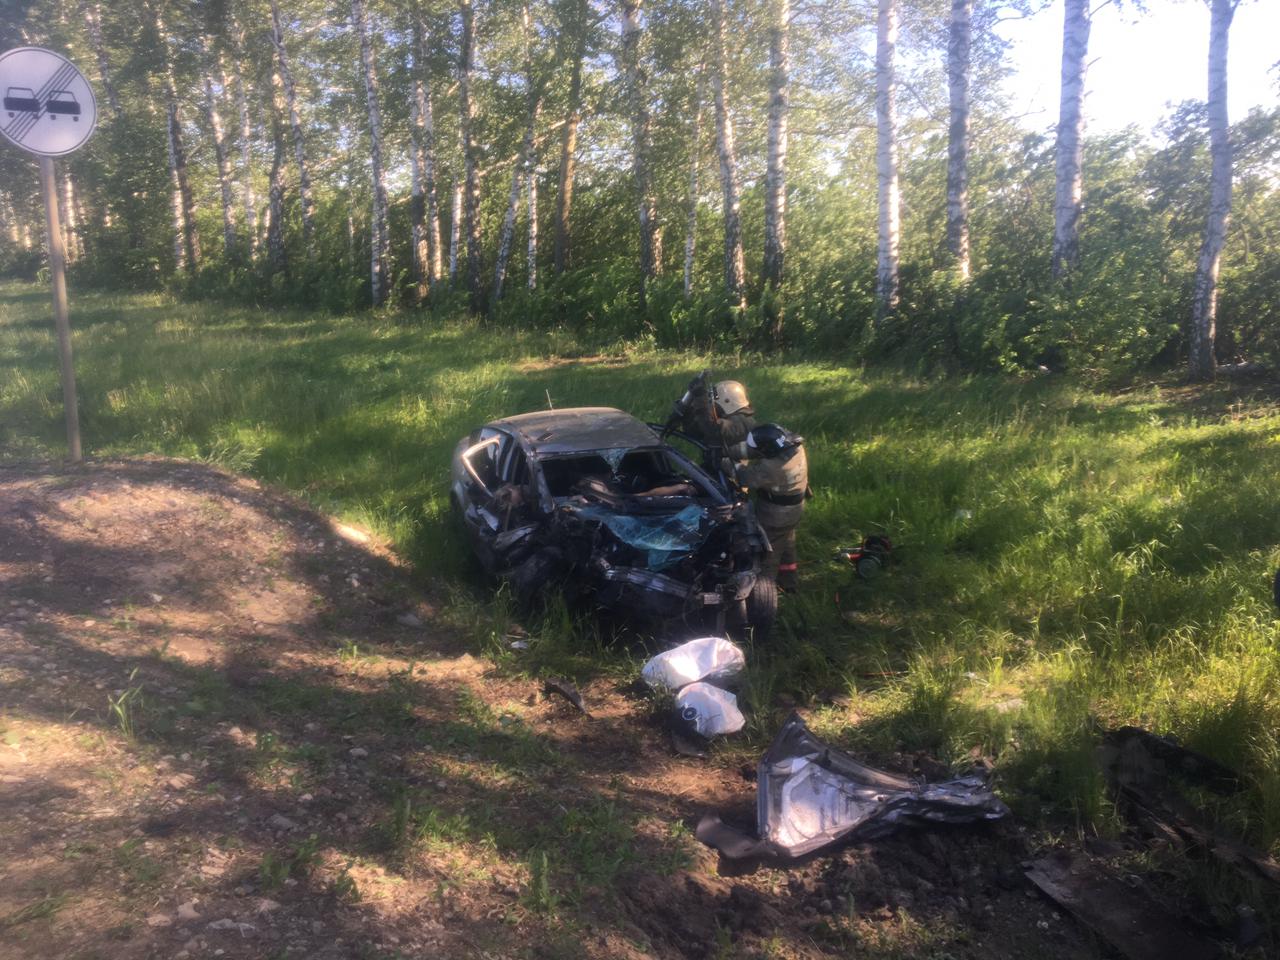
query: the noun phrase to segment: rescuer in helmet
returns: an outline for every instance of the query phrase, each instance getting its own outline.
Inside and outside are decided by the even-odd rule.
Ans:
[[[774,578],[781,589],[794,592],[798,586],[797,569],[796,530],[803,515],[805,499],[809,496],[807,461],[802,438],[773,422],[752,428],[744,441],[729,448],[727,456],[741,462],[736,469],[737,481],[754,494],[757,519],[770,541],[771,553],[765,558],[765,573]]]
[[[728,380],[709,385],[709,371],[704,371],[691,381],[683,396],[675,403],[667,425],[669,429],[679,425],[684,433],[701,442],[708,448],[724,451],[731,446],[745,442],[750,431],[756,424],[754,413],[745,388],[740,382]]]

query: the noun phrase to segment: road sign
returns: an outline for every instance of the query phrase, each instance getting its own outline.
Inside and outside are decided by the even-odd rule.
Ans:
[[[96,102],[91,88],[84,76],[70,61],[56,52],[37,47],[20,47],[0,54],[0,134],[21,149],[45,157],[57,157],[71,153],[83,145],[93,132],[96,121]]]
[[[81,461],[81,445],[65,277],[65,253],[59,220],[58,193],[53,158],[67,155],[82,146],[92,134],[96,120],[96,100],[86,78],[72,63],[60,54],[42,48],[19,47],[0,54],[0,134],[19,148],[37,155],[45,206],[54,317],[58,344],[66,423],[68,457],[73,463]]]

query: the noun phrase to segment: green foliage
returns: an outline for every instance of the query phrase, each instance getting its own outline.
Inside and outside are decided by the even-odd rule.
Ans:
[[[320,845],[318,836],[314,834],[294,845],[287,854],[267,853],[259,865],[259,880],[264,891],[273,892],[282,889],[288,879],[306,875],[319,860]]]
[[[123,736],[130,741],[135,741],[137,734],[138,715],[142,707],[143,684],[133,685],[138,671],[135,667],[129,675],[127,687],[118,694],[108,694],[107,699],[110,715]]]
[[[90,455],[234,456],[251,448],[250,473],[377,531],[455,599],[441,607],[506,667],[581,677],[635,669],[587,620],[556,604],[527,627],[531,650],[515,659],[508,645],[511,611],[478,577],[450,516],[445,480],[454,443],[477,424],[514,410],[605,403],[659,419],[693,373],[706,367],[747,383],[756,409],[806,436],[814,491],[799,533],[803,590],[786,598],[772,640],[751,647],[743,696],[752,753],[770,739],[788,701],[809,702],[819,732],[872,757],[920,749],[961,765],[975,749],[995,759],[1001,791],[1028,817],[1081,830],[1110,830],[1114,818],[1090,762],[1097,729],[1131,722],[1171,734],[1242,770],[1248,787],[1219,813],[1259,847],[1280,850],[1280,679],[1269,581],[1280,562],[1280,517],[1274,508],[1280,453],[1274,397],[1223,386],[1196,393],[1142,382],[1115,393],[1060,376],[932,378],[860,369],[838,359],[741,358],[585,340],[555,329],[518,331],[461,320],[426,325],[413,313],[352,317],[193,305],[159,296],[82,296],[76,324],[85,441]],[[545,900],[580,896],[576,876],[623,877],[638,855],[627,810],[581,804],[572,823],[549,810],[544,835],[510,838],[482,809],[460,811],[408,797],[387,831],[393,842],[494,842],[531,857],[547,853]],[[62,450],[57,368],[40,288],[0,286],[0,459],[53,458]],[[564,767],[555,745],[515,716],[462,693],[457,721],[432,731],[432,743],[474,755],[518,783]],[[872,532],[889,534],[898,560],[875,582],[858,581],[848,566],[829,560],[836,548]],[[416,696],[407,670],[355,722],[402,718]],[[218,718],[230,707],[225,683],[200,673],[192,704]],[[261,694],[287,710],[311,705],[301,688],[268,685]],[[286,855],[265,871],[270,882],[283,882]]]
[[[1172,364],[1184,352],[1198,248],[1207,210],[1209,160],[1204,104],[1172,106],[1151,140],[1130,129],[1086,140],[1081,265],[1064,285],[1048,277],[1054,179],[1053,138],[1009,119],[1000,84],[1007,69],[994,6],[975,9],[971,190],[973,275],[961,284],[943,251],[946,184],[946,4],[903,1],[900,152],[903,207],[901,310],[875,324],[876,184],[872,70],[856,56],[874,33],[874,11],[865,4],[802,6],[791,11],[792,131],[788,160],[786,273],[780,290],[760,286],[770,5],[731,3],[726,87],[736,126],[749,307],[736,319],[723,296],[723,237],[711,100],[698,81],[706,55],[707,11],[676,0],[646,2],[641,47],[652,110],[652,171],[663,243],[662,274],[640,299],[630,108],[618,71],[617,25],[576,0],[536,0],[530,70],[542,104],[537,124],[540,237],[537,290],[529,290],[524,244],[533,220],[521,209],[503,299],[484,311],[488,322],[505,329],[561,332],[584,342],[698,349],[762,349],[765,318],[781,317],[785,345],[818,356],[891,363],[911,370],[985,372],[1049,368],[1105,378]],[[312,183],[314,231],[304,236],[291,118],[275,117],[277,61],[262,0],[167,7],[164,37],[149,5],[107,5],[102,14],[103,54],[122,108],[118,116],[100,95],[100,128],[86,148],[60,163],[77,188],[72,287],[169,292],[187,300],[350,313],[369,303],[370,138],[357,39],[317,0],[288,4],[281,28],[302,99],[299,116]],[[407,166],[413,149],[415,82],[425,82],[434,107],[436,196],[445,246],[452,229],[451,192],[462,176],[453,4],[368,1],[382,96],[382,155],[390,172],[391,308],[415,305],[424,324],[454,317],[466,301],[463,280],[436,282],[422,305],[416,304]],[[1258,110],[1233,125],[1235,203],[1222,266],[1218,322],[1220,358],[1280,361],[1277,163],[1280,159],[1280,110]],[[471,82],[484,175],[479,207],[483,288],[491,291],[495,245],[528,118],[522,30],[517,5],[477,4],[480,70]],[[0,276],[33,279],[41,267],[42,213],[32,164],[12,151],[0,158],[0,217],[13,227],[0,234]],[[569,74],[579,43],[585,51],[570,270],[555,276],[550,261],[559,188],[559,137],[570,111]],[[203,255],[198,270],[178,270],[167,145],[167,75],[174,79]],[[33,2],[14,11],[14,33],[97,65],[98,52],[82,20]],[[284,123],[283,253],[278,263],[264,248],[276,119]],[[224,250],[222,195],[204,94],[209,75],[230,161],[232,216],[239,240]],[[685,298],[681,275],[689,205],[696,215],[692,295]],[[259,234],[251,245],[242,204],[244,189],[253,189]],[[411,50],[414,10],[422,17],[427,50]],[[217,456],[248,468],[256,451],[248,446]],[[240,133],[240,95],[248,106],[249,135]],[[701,109],[701,139],[694,142],[692,118]],[[689,197],[691,165],[702,187]]]

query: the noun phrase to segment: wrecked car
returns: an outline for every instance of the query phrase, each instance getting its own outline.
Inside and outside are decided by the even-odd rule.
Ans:
[[[777,614],[777,592],[775,582],[761,574],[761,559],[770,548],[749,504],[660,437],[653,427],[614,408],[578,408],[533,412],[492,421],[458,442],[452,461],[451,502],[485,571],[509,581],[519,601],[530,602],[550,587],[559,586],[571,602],[582,601],[671,635],[684,631],[767,633]]]

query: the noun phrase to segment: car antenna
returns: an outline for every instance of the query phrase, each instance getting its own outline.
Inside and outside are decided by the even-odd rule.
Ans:
[[[549,410],[554,410],[554,404],[551,397],[549,392],[549,388],[543,388],[546,395],[547,403]]]

